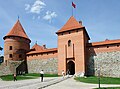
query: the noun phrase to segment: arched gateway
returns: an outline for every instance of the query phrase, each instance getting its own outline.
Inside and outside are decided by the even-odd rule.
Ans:
[[[69,71],[70,75],[74,75],[75,73],[75,63],[73,61],[69,61],[67,64],[67,71]]]

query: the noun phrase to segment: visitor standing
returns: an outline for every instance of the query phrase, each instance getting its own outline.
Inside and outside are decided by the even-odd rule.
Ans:
[[[67,71],[67,77],[69,77],[70,73],[69,68]]]
[[[65,73],[64,70],[62,70],[62,75],[64,80]]]
[[[40,72],[41,80],[42,83],[43,81],[43,79],[44,73],[42,69]]]
[[[16,74],[15,72],[13,75],[14,81],[17,81]]]

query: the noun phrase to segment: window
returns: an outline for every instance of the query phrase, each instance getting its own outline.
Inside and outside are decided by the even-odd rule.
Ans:
[[[22,55],[20,53],[19,58],[22,58]]]
[[[71,40],[69,40],[68,43],[68,47],[72,46],[71,45]]]
[[[71,34],[70,30],[69,33],[70,34]]]
[[[9,58],[12,58],[12,54],[9,54]]]
[[[9,50],[12,50],[12,46],[9,46]]]

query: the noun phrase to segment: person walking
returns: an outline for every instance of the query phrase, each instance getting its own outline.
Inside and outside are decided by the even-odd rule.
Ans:
[[[42,69],[40,72],[41,80],[42,83],[43,81],[44,73]]]
[[[69,68],[67,71],[67,77],[69,77],[70,73]]]
[[[62,75],[64,80],[65,73],[64,70],[62,70]]]
[[[16,74],[15,72],[13,75],[14,81],[17,81]]]

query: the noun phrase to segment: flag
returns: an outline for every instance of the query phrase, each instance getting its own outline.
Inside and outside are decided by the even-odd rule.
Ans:
[[[75,9],[76,7],[75,3],[73,3],[72,1],[72,5]]]

